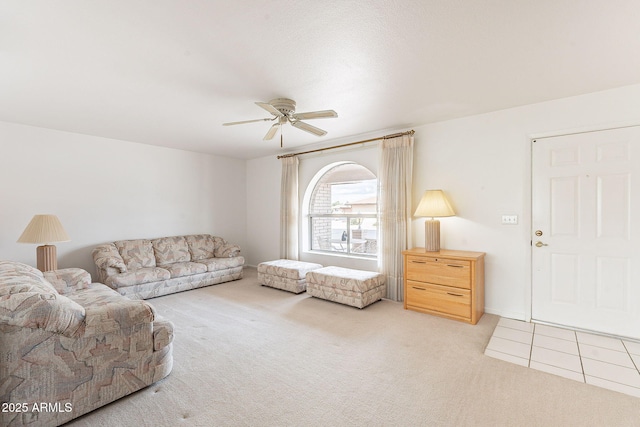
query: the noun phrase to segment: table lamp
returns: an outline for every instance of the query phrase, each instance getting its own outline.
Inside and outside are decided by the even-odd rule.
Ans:
[[[440,222],[434,217],[443,217],[454,216],[455,213],[442,190],[427,190],[423,195],[417,208],[413,216],[432,218],[425,221],[425,252],[436,252],[440,251]]]
[[[43,272],[57,269],[57,261],[56,246],[49,243],[70,241],[70,239],[56,215],[46,214],[48,215],[35,215],[27,226],[17,242],[22,243],[44,243],[44,245],[36,247],[37,257],[37,268]]]

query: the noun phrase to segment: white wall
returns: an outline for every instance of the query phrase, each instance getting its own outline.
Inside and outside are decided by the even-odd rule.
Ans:
[[[452,249],[486,251],[486,312],[526,320],[530,314],[530,138],[541,134],[600,128],[619,124],[640,123],[640,84],[612,90],[415,127],[414,177],[413,204],[415,208],[424,190],[441,188],[447,193],[458,215],[454,217],[441,219],[442,247]],[[280,162],[273,157],[250,160],[247,164],[247,177],[248,199],[258,198],[264,203],[272,202],[268,209],[248,209],[248,240],[253,240],[254,232],[261,237],[253,242],[249,262],[254,265],[261,261],[278,258],[279,230],[275,225],[279,223]],[[414,246],[424,245],[424,219],[414,219],[413,228]],[[500,225],[501,214],[518,214],[519,225]],[[271,224],[259,231],[256,227],[258,223]]]
[[[9,259],[35,265],[35,245],[15,243],[34,214],[51,213],[57,214],[71,239],[68,243],[57,243],[59,267],[80,267],[95,273],[90,251],[98,244],[119,239],[150,238],[193,233],[212,233],[245,247],[246,174],[244,161],[97,137],[0,122],[0,259]]]

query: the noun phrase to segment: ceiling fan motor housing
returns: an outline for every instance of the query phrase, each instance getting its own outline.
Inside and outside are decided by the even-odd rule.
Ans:
[[[270,106],[271,105],[283,114],[287,116],[295,112],[296,104],[293,100],[285,98],[277,98],[269,101]]]
[[[287,98],[276,98],[271,100],[267,103],[263,102],[255,102],[255,104],[270,113],[273,117],[227,123],[223,123],[224,126],[242,124],[265,121],[273,121],[278,120],[271,127],[263,139],[268,141],[274,137],[278,130],[282,131],[282,125],[289,123],[294,127],[317,136],[324,136],[328,132],[302,121],[306,119],[333,118],[337,117],[337,113],[332,110],[315,111],[295,114],[296,102]],[[281,134],[281,146],[282,144],[282,132]]]

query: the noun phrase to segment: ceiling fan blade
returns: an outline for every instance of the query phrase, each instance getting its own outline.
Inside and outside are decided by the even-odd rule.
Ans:
[[[260,102],[256,102],[254,103],[267,111],[277,117],[279,117],[283,116],[283,114],[269,103]]]
[[[233,122],[223,123],[223,126],[228,126],[242,124],[257,122],[264,121],[268,121],[275,120],[272,118],[265,118],[263,119],[258,119],[242,121]]]
[[[318,111],[301,113],[297,113],[293,115],[293,119],[304,120],[309,119],[330,118],[334,118],[338,117],[337,113],[333,110],[321,110],[323,111]]]
[[[273,125],[272,126],[264,137],[263,140],[270,140],[274,137],[278,130],[278,128],[280,125],[281,124],[277,123]]]
[[[313,126],[301,121],[295,121],[291,122],[292,126],[318,136],[323,136],[327,134],[327,132],[323,130]]]

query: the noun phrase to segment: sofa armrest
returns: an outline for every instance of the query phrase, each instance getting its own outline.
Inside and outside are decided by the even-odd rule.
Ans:
[[[153,331],[154,351],[158,351],[171,344],[173,340],[174,336],[174,326],[172,322],[168,320],[161,316],[157,315],[153,323]]]
[[[50,271],[47,271],[43,273],[45,279],[54,286],[55,289],[61,294],[65,294],[77,290],[86,289],[91,282],[91,275],[86,271],[79,268],[68,268]]]
[[[85,307],[85,322],[83,336],[89,336],[113,333],[143,323],[153,323],[155,315],[153,308],[149,304],[142,300],[133,300],[123,297],[121,301],[112,301],[104,304]]]
[[[237,256],[240,254],[240,248],[238,245],[230,244],[225,240],[220,237],[215,236],[213,237],[214,245],[214,257],[221,258],[229,258]]]
[[[92,254],[96,268],[99,282],[103,283],[106,282],[107,277],[126,272],[127,268],[126,265],[117,248],[113,243],[100,245],[93,249]]]
[[[92,254],[96,267],[105,269],[109,267],[113,267],[122,273],[127,271],[126,265],[117,248],[113,243],[100,245],[93,249]]]
[[[240,247],[236,245],[228,244],[223,246],[218,250],[216,251],[215,256],[215,257],[222,258],[230,258],[238,256],[240,253]]]

